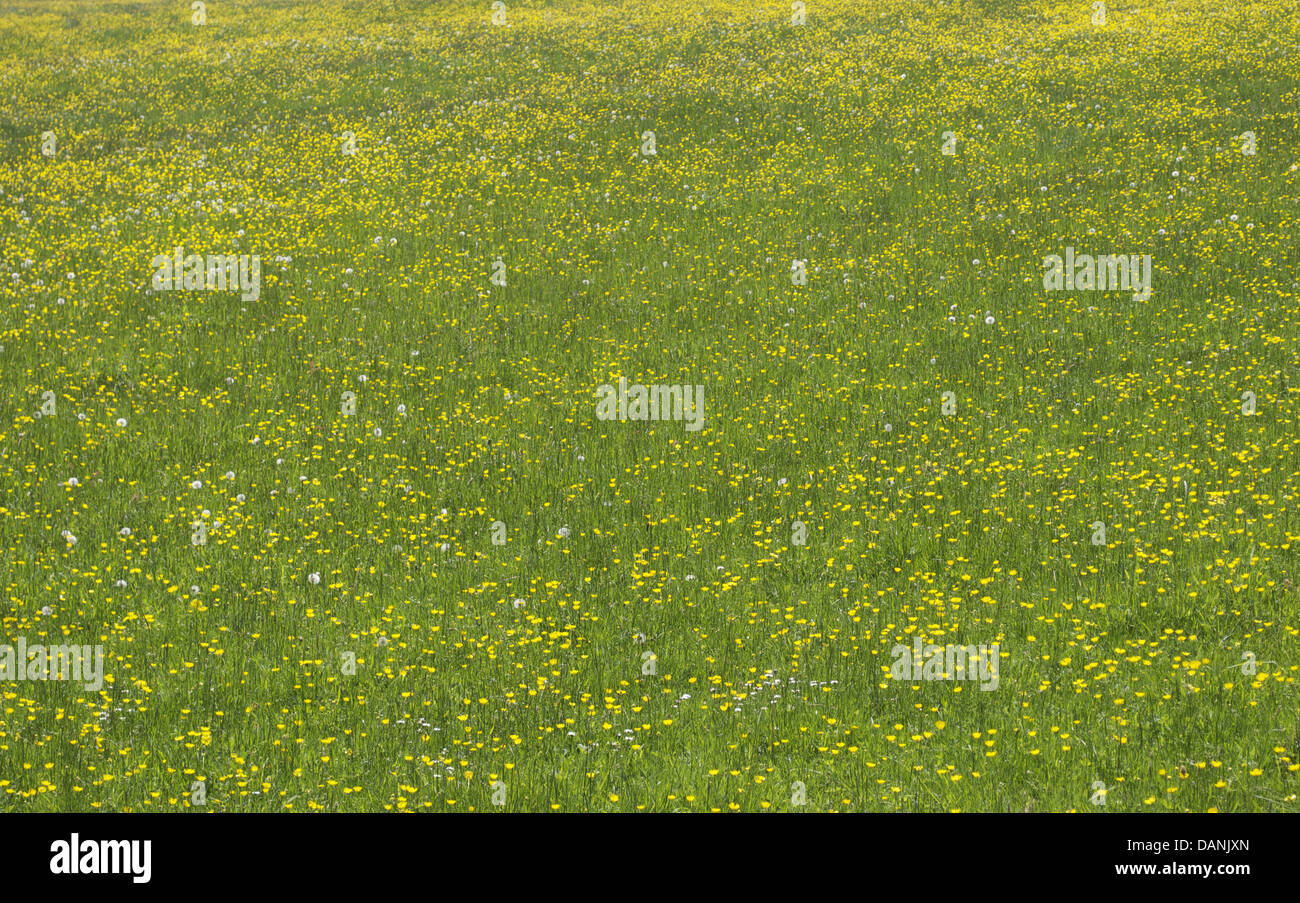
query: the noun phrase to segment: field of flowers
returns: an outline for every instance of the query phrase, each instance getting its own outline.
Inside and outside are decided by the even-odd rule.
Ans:
[[[1100,10],[1087,0],[814,0],[782,2],[530,0],[7,1],[0,16],[0,644],[103,646],[103,685],[27,678],[18,656],[0,680],[0,811],[166,810],[663,811],[1296,811],[1300,777],[1300,9],[1295,0],[1131,0]],[[1150,291],[1048,289],[1046,259],[1070,255],[1150,255]],[[700,422],[598,418],[600,390],[627,385],[695,387]],[[983,681],[896,669],[900,649],[990,649]],[[186,288],[189,254],[257,257],[256,285],[221,292]],[[181,258],[172,289],[157,273]]]

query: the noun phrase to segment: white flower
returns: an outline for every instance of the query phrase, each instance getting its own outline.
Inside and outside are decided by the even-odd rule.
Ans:
[[[118,418],[116,421],[116,425],[120,428],[124,428],[127,424],[127,420],[124,418]]]
[[[239,493],[236,497],[237,502],[242,503],[246,501],[246,497],[244,493]]]
[[[567,539],[570,535],[570,529],[566,526],[562,526],[558,531],[558,536],[562,539]]]
[[[120,536],[125,537],[130,537],[132,530],[128,527],[123,527],[119,532]]]
[[[779,486],[783,486],[787,484],[788,480],[785,477],[778,479],[777,484]]]
[[[67,482],[67,486],[75,487],[79,485],[79,480],[75,476],[69,478]]]
[[[397,412],[400,414],[405,414],[406,410],[405,404],[399,404],[397,407]]]
[[[368,381],[368,377],[364,374],[357,375],[357,381],[360,383],[365,383]]]
[[[892,432],[892,424],[888,423],[887,422],[884,426],[884,431],[887,432]]]
[[[53,610],[51,606],[47,605],[42,607],[41,612],[44,615],[48,616],[52,614]]]
[[[228,386],[229,385],[233,385],[234,381],[233,377],[226,376],[225,381]]]
[[[192,585],[190,589],[191,595],[195,595],[199,594],[200,590],[199,585]]]
[[[991,315],[985,317],[985,323],[988,325],[993,325],[996,319]]]
[[[389,641],[388,637],[380,636],[377,640],[377,644],[382,647],[388,645]]]
[[[515,598],[512,603],[514,608],[518,609],[526,605],[526,601],[521,598]]]
[[[223,476],[228,480],[232,480],[236,477],[233,471],[229,471]]]
[[[190,483],[192,489],[197,490],[201,489],[203,485],[201,480],[195,480]]]
[[[377,426],[372,433],[377,437],[382,437],[382,430]]]
[[[320,583],[321,577],[318,572],[314,572],[308,575],[308,582],[313,585],[317,585]]]
[[[125,588],[127,585],[127,581],[123,579],[119,579],[115,582],[115,586],[119,588]]]
[[[439,546],[440,551],[446,553],[449,549],[449,544],[444,543]]]

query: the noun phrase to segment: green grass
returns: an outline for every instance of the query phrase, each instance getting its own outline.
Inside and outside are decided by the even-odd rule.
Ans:
[[[471,808],[526,810],[1297,810],[1300,418],[1296,228],[1300,202],[1297,27],[1294,2],[1112,4],[1105,28],[1089,25],[1089,3],[809,3],[807,26],[790,26],[788,4],[508,2],[508,28],[491,25],[489,3],[212,3],[196,28],[184,3],[16,3],[0,13],[0,235],[0,641],[102,643],[108,662],[102,692],[54,681],[0,683],[0,810],[467,810]],[[596,390],[617,380],[705,386],[705,427],[596,420]],[[154,254],[259,254],[261,296],[149,291]],[[1078,252],[1153,255],[1154,294],[1043,291],[1044,256]],[[1000,684],[890,680],[891,648],[931,642],[1000,646]],[[57,394],[56,416],[35,418],[45,390]],[[792,260],[808,260],[808,285],[791,285]],[[658,155],[640,156],[642,131],[655,131]],[[509,272],[505,288],[488,281],[498,255]],[[207,521],[207,544],[191,544],[193,521]],[[343,392],[357,393],[357,416],[341,414]]]

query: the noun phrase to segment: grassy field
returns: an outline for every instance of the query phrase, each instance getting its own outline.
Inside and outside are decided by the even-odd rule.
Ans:
[[[0,16],[0,643],[102,645],[103,686],[17,677],[0,683],[0,810],[1297,811],[1300,761],[1300,291],[1300,8],[1294,0],[1112,2],[1101,25],[1087,0],[1063,2],[686,2],[241,2],[5,2]],[[1151,255],[1151,292],[1046,289],[1045,259],[1070,254]],[[601,385],[702,386],[702,424],[598,418]],[[158,290],[154,271],[180,247],[183,255],[257,255],[261,281],[250,291]],[[897,648],[997,645],[994,682],[896,676]]]

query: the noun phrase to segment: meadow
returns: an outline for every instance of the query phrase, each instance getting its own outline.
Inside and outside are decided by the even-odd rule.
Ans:
[[[1098,11],[1086,0],[783,1],[393,0],[5,0],[0,28],[0,643],[102,645],[104,681],[0,680],[0,811],[1290,811],[1300,809],[1300,380],[1300,8],[1294,0],[1131,0]],[[1070,254],[1151,256],[1150,291],[1048,290],[1044,259]],[[602,389],[621,385],[699,387],[700,421],[597,416]],[[158,258],[256,256],[256,290],[160,288]],[[995,648],[997,685],[894,670],[898,649]]]

